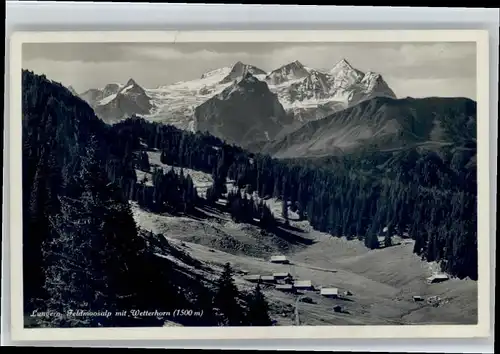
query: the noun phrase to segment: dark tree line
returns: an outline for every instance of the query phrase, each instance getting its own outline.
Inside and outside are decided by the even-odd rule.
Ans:
[[[148,155],[145,151],[141,151],[137,153],[136,152],[135,159],[136,157],[135,163],[135,167],[139,170],[146,172],[149,172],[151,168],[149,161]]]
[[[251,197],[247,197],[247,194],[238,189],[239,190],[229,192],[227,196],[227,204],[228,210],[235,222],[254,223],[257,218],[260,226],[265,229],[272,229],[276,224],[275,219],[270,209],[263,200],[256,201]]]
[[[162,169],[155,169],[152,174],[152,186],[147,185],[145,181],[141,181],[132,187],[132,191],[129,198],[136,201],[143,207],[155,212],[187,213],[192,212],[194,208],[200,200],[190,175],[185,176],[182,170],[178,175],[172,169],[165,173]]]
[[[42,254],[44,259],[45,277],[44,288],[47,292],[48,298],[45,303],[50,310],[65,314],[69,311],[117,311],[148,303],[147,293],[156,290],[153,283],[145,283],[141,274],[144,270],[144,245],[138,236],[135,223],[128,205],[117,188],[109,182],[96,155],[97,140],[92,135],[78,173],[67,182],[72,191],[60,196],[60,212],[49,217],[51,235],[42,244]],[[122,317],[87,316],[82,317],[56,317],[50,319],[50,325],[65,327],[80,326],[159,325],[159,321],[153,318],[136,321],[132,318]]]
[[[133,117],[114,126],[117,131],[131,130],[137,139],[141,139],[151,147],[161,150],[162,161],[171,165],[196,169],[212,174],[215,184],[208,194],[208,200],[215,201],[224,191],[226,178],[234,180],[237,187],[251,192],[256,191],[261,198],[274,197],[284,200],[283,217],[288,220],[288,205],[302,218],[306,218],[315,229],[337,236],[364,239],[366,246],[372,248],[379,247],[378,235],[387,227],[384,243],[390,246],[392,234],[407,235],[415,240],[415,252],[429,261],[440,260],[443,269],[456,276],[477,279],[477,233],[475,145],[474,140],[467,140],[459,146],[443,148],[438,152],[413,148],[394,153],[378,152],[363,152],[350,156],[321,159],[302,159],[280,160],[264,155],[250,153],[237,146],[226,144],[219,139],[202,132],[192,133]],[[240,210],[249,202],[231,197],[230,210],[236,210],[235,219],[250,218],[240,215]]]

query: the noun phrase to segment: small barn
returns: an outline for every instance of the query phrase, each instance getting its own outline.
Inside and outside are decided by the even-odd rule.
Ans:
[[[424,298],[421,296],[413,296],[413,301],[418,302],[424,301]]]
[[[285,292],[295,292],[293,285],[289,284],[280,284],[276,285],[276,290],[282,291]]]
[[[296,289],[305,290],[313,290],[314,288],[310,280],[304,280],[300,281],[295,281],[293,285]]]
[[[244,276],[243,279],[248,281],[250,282],[254,282],[256,283],[260,281],[261,280],[261,276],[259,275],[246,275],[248,276]]]
[[[325,297],[332,298],[337,298],[339,295],[339,290],[336,288],[323,288],[320,290],[320,294]]]
[[[274,276],[270,275],[262,275],[264,276],[260,276],[262,277],[260,278],[262,282],[267,283],[274,283],[275,281],[275,280]]]
[[[435,274],[428,278],[427,279],[427,283],[430,284],[442,282],[447,280],[450,278],[445,274]]]
[[[273,263],[285,264],[289,264],[289,260],[283,255],[275,255],[277,256],[272,256],[270,260]]]

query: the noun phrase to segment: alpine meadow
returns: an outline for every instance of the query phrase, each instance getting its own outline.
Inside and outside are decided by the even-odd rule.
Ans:
[[[377,325],[474,324],[478,322],[477,173],[477,116],[474,43],[175,43],[32,43],[23,45],[22,98],[23,276],[25,328],[212,326]]]

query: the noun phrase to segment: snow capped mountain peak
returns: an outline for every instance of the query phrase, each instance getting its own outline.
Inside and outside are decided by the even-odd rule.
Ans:
[[[119,95],[125,95],[123,94],[134,96],[143,96],[147,97],[147,95],[145,91],[137,82],[132,79],[129,79],[126,85],[120,89],[117,93]]]
[[[234,64],[232,68],[230,73],[220,82],[221,84],[228,83],[241,78],[248,72],[254,75],[264,75],[267,73],[266,72],[252,65],[241,63],[243,62],[239,61],[238,62]]]
[[[114,83],[108,83],[104,88],[102,92],[102,97],[105,98],[109,97],[109,96],[117,94],[123,87],[123,85],[122,84]]]
[[[327,74],[311,69],[305,77],[298,81],[294,82],[290,84],[288,89],[289,99],[292,102],[308,100],[317,100],[325,98],[329,95],[329,78]]]
[[[392,90],[388,85],[383,78],[381,74],[370,71],[364,75],[359,85],[362,87],[365,92],[371,96],[383,96],[387,97],[396,98],[396,96]]]
[[[125,86],[137,86],[135,85],[139,86],[138,85],[134,79],[132,78],[130,78],[127,82]]]
[[[355,80],[359,80],[363,76],[362,72],[356,69],[345,59],[341,59],[338,63],[335,64],[333,68],[329,71],[329,74],[335,77],[350,77]]]
[[[238,61],[233,65],[232,70],[234,71],[243,72],[250,71],[251,73],[256,75],[265,74],[266,72],[259,68],[253,65],[247,64],[240,61]]]
[[[239,61],[238,61],[233,65],[233,69],[241,68],[245,66],[246,66],[243,62]]]
[[[284,68],[299,69],[304,68],[303,64],[300,61],[296,60],[292,62],[283,66],[280,68]]]
[[[337,68],[340,69],[340,68],[345,69],[353,69],[352,65],[344,58],[342,58],[334,67],[332,70]]]
[[[383,81],[382,77],[379,73],[371,72],[373,71],[368,71],[364,76],[362,80],[360,81],[365,82],[370,82]]]
[[[278,85],[288,81],[293,80],[300,79],[306,77],[309,73],[307,69],[297,60],[280,67],[274,70],[267,76],[266,75],[266,80],[272,85]]]
[[[350,63],[346,59],[342,59],[327,73],[331,76],[330,83],[332,92],[337,92],[340,90],[344,90],[359,82],[364,76],[364,73],[352,67]]]
[[[361,81],[361,84],[364,84],[370,86],[380,85],[387,86],[386,82],[383,80],[382,76],[378,73],[373,72],[369,71],[365,75]]]
[[[252,94],[258,92],[265,94],[270,93],[269,89],[266,83],[257,79],[252,73],[246,72],[240,80],[235,82],[227,87],[221,92],[217,96],[219,100],[226,100],[235,94],[243,95],[248,94]]]

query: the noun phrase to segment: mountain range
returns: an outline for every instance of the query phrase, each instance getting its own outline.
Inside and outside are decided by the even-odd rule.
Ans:
[[[185,81],[150,89],[144,88],[131,78],[125,85],[112,83],[100,89],[91,89],[79,95],[95,109],[96,115],[108,123],[114,123],[136,114],[150,121],[172,125],[183,130],[196,131],[205,131],[226,141],[256,152],[263,152],[278,157],[314,157],[349,153],[370,147],[381,150],[389,150],[415,146],[438,147],[461,140],[462,129],[449,122],[466,124],[466,133],[475,137],[475,102],[464,98],[453,98],[399,99],[380,74],[369,71],[365,73],[355,68],[347,60],[342,59],[330,69],[322,70],[306,67],[297,60],[267,72],[255,66],[238,61],[231,67],[220,68],[204,73],[199,79]]]
[[[222,130],[214,127],[210,131],[220,130],[220,137],[232,142],[239,139],[239,135],[224,135],[221,131],[234,131],[238,129],[234,122],[241,123],[241,119],[227,116],[236,114],[252,119],[260,128],[254,143],[258,143],[264,135],[268,141],[280,130],[290,131],[311,120],[316,120],[374,97],[396,97],[380,74],[370,72],[364,73],[352,67],[344,58],[329,70],[320,70],[307,67],[298,61],[294,61],[269,72],[252,65],[238,62],[231,67],[220,68],[203,74],[199,79],[180,82],[151,89],[143,88],[131,78],[125,85],[114,83],[109,84],[102,88],[92,88],[79,95],[92,106],[100,118],[109,123],[121,120],[133,114],[138,114],[149,120],[173,125],[179,128],[190,130],[201,129],[209,123],[217,126],[232,125]],[[210,113],[211,118],[207,120],[207,107],[213,107],[216,100],[218,109],[224,106],[225,115],[217,118],[214,112]],[[246,95],[253,97],[247,101],[241,108],[241,98]],[[248,105],[261,107],[248,111]],[[255,84],[249,84],[249,76],[253,77]],[[253,92],[257,86],[260,97]],[[238,91],[240,95],[228,94]],[[247,114],[252,112],[252,118]],[[228,108],[234,105],[239,107]],[[257,132],[255,127],[252,132]],[[228,101],[222,104],[222,100]]]

